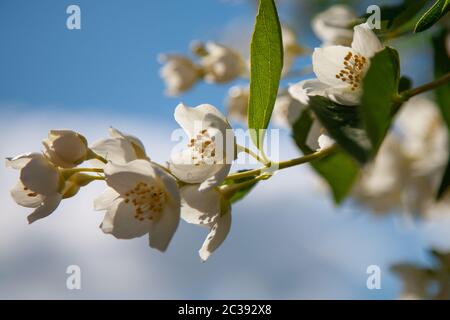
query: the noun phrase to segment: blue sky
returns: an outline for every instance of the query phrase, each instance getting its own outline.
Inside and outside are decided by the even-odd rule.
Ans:
[[[55,215],[32,226],[26,224],[27,209],[17,207],[9,197],[8,190],[18,176],[13,170],[0,169],[0,298],[362,298],[366,299],[395,298],[399,292],[399,282],[388,272],[390,263],[406,260],[426,262],[425,250],[430,243],[445,246],[445,224],[421,223],[406,224],[400,217],[374,217],[364,210],[349,203],[338,209],[334,207],[323,191],[312,188],[312,173],[306,166],[281,173],[266,183],[261,183],[248,198],[233,208],[233,230],[223,247],[205,264],[200,263],[197,252],[205,234],[193,226],[182,224],[167,254],[162,255],[148,249],[146,239],[119,241],[103,235],[97,227],[101,220],[101,214],[92,210],[93,195],[102,191],[102,185],[89,186],[75,199],[67,200]],[[154,159],[164,162],[171,147],[170,132],[177,127],[173,119],[173,109],[180,100],[192,106],[207,102],[222,108],[227,86],[199,85],[182,97],[170,98],[163,94],[164,86],[158,74],[157,55],[162,52],[187,52],[191,40],[224,39],[252,24],[254,17],[254,6],[244,1],[197,0],[193,1],[95,0],[76,1],[54,0],[0,0],[0,111],[1,157],[39,149],[39,144],[48,129],[65,127],[80,130],[90,141],[106,136],[107,126],[112,125],[141,137]],[[70,292],[65,289],[65,265],[79,263],[86,278],[82,292]],[[371,291],[366,288],[366,267],[371,264],[379,264],[383,269],[382,291]],[[82,30],[69,31],[66,27],[66,7],[74,3],[81,7]],[[298,155],[286,131],[283,157]],[[428,74],[417,65],[414,74],[419,81]],[[303,38],[311,47],[318,42],[306,33]]]

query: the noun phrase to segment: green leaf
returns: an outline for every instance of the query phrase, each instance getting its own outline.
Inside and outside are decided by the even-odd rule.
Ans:
[[[335,203],[338,204],[344,200],[350,192],[359,172],[359,168],[356,162],[344,152],[339,149],[337,152],[321,159],[315,160],[309,163],[313,168],[328,184],[332,192]],[[293,126],[293,137],[297,145],[304,154],[312,153],[313,151],[306,143],[307,138],[313,122],[313,118],[310,114],[309,110],[305,110],[301,115]]]
[[[444,16],[450,9],[450,0],[437,0],[431,8],[420,18],[415,27],[414,33],[418,33],[424,31],[430,28]]]
[[[398,93],[400,74],[399,56],[396,50],[392,48],[386,47],[385,49],[377,53],[371,60],[370,68],[364,78],[363,85],[363,93],[359,109],[365,129],[372,144],[372,156],[375,155],[385,136],[391,124],[393,116],[399,104],[398,100]]]
[[[359,113],[357,107],[340,105],[333,102],[327,98],[320,96],[314,96],[310,98],[309,106],[320,122],[325,128],[330,136],[336,141],[341,148],[358,161],[363,164],[367,162],[370,158],[371,146],[370,142],[365,131],[362,127]]]
[[[259,181],[255,181],[254,183],[246,187],[239,190],[233,194],[229,200],[230,203],[232,204],[243,199],[256,185]],[[233,181],[225,180],[223,184],[224,185],[228,185],[240,183],[248,181],[253,179],[255,177],[244,177],[246,178],[237,179]],[[240,170],[237,172],[244,172],[249,170]]]
[[[250,92],[248,114],[248,127],[256,132],[251,135],[253,141],[258,149],[262,150],[262,143],[264,136],[264,130],[268,127],[276,98],[278,90],[283,62],[283,53],[281,29],[275,4],[273,0],[260,0],[259,7],[252,38],[250,50]]]
[[[446,46],[445,47],[447,34],[446,30],[442,30],[438,35],[433,38],[434,58],[434,68],[435,78],[439,78],[450,71],[450,60],[447,55]],[[438,104],[443,118],[449,131],[449,137],[450,135],[450,83],[448,83],[435,89]],[[439,200],[448,189],[450,185],[450,156],[448,162],[437,196]]]

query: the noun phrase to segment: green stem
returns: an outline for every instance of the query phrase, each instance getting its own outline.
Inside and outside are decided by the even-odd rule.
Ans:
[[[102,173],[104,172],[103,169],[99,168],[73,168],[71,169],[62,169],[61,172],[65,179],[67,179],[77,173],[84,172]]]
[[[109,163],[108,162],[105,158],[101,156],[96,153],[91,149],[89,149],[88,154],[88,159],[96,159],[100,161],[105,164]]]
[[[260,156],[248,148],[245,147],[240,145],[237,145],[238,150],[245,152],[251,156],[258,161],[262,163],[267,166],[268,164],[269,166],[270,161],[269,161],[261,156]]]
[[[280,170],[302,164],[318,159],[322,158],[331,154],[337,150],[336,145],[326,149],[320,150],[315,152],[301,157],[272,164],[272,166],[278,166],[278,170]],[[246,171],[232,174],[225,179],[229,180],[235,180],[249,177],[260,176],[267,167],[266,165],[265,167]]]
[[[416,95],[432,90],[436,88],[449,82],[450,82],[450,73],[448,73],[443,76],[433,81],[413,89],[407,90],[401,93],[401,97],[403,101],[405,101]]]

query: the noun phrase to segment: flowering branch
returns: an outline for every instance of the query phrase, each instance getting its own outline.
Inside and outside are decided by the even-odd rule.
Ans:
[[[310,162],[314,160],[322,158],[327,156],[333,153],[337,150],[337,146],[331,146],[333,147],[326,148],[304,156],[288,160],[276,163],[270,163],[261,168],[250,170],[243,172],[235,173],[230,175],[225,179],[230,180],[235,180],[250,177],[258,176],[262,174],[266,168],[272,165],[277,166],[279,170]]]

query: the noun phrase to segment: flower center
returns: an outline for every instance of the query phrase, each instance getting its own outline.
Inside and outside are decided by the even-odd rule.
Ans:
[[[348,84],[351,88],[352,91],[354,91],[360,87],[361,82],[362,78],[367,62],[367,58],[361,55],[355,54],[348,52],[344,59],[343,63],[344,67],[340,71],[340,72],[335,75],[337,79],[339,79],[343,82]]]
[[[195,138],[191,138],[190,143],[189,141],[188,147],[191,148],[191,159],[195,166],[198,166],[202,164],[215,164],[216,162],[215,155],[216,157],[216,146],[213,139],[209,134],[206,129],[201,131],[197,134]]]
[[[158,187],[153,185],[149,185],[143,182],[139,182],[134,188],[125,193],[124,198],[125,203],[130,203],[134,206],[135,210],[135,214],[134,216],[137,220],[142,221],[146,219],[148,220],[157,221],[160,217],[166,201],[166,194],[164,190]]]

